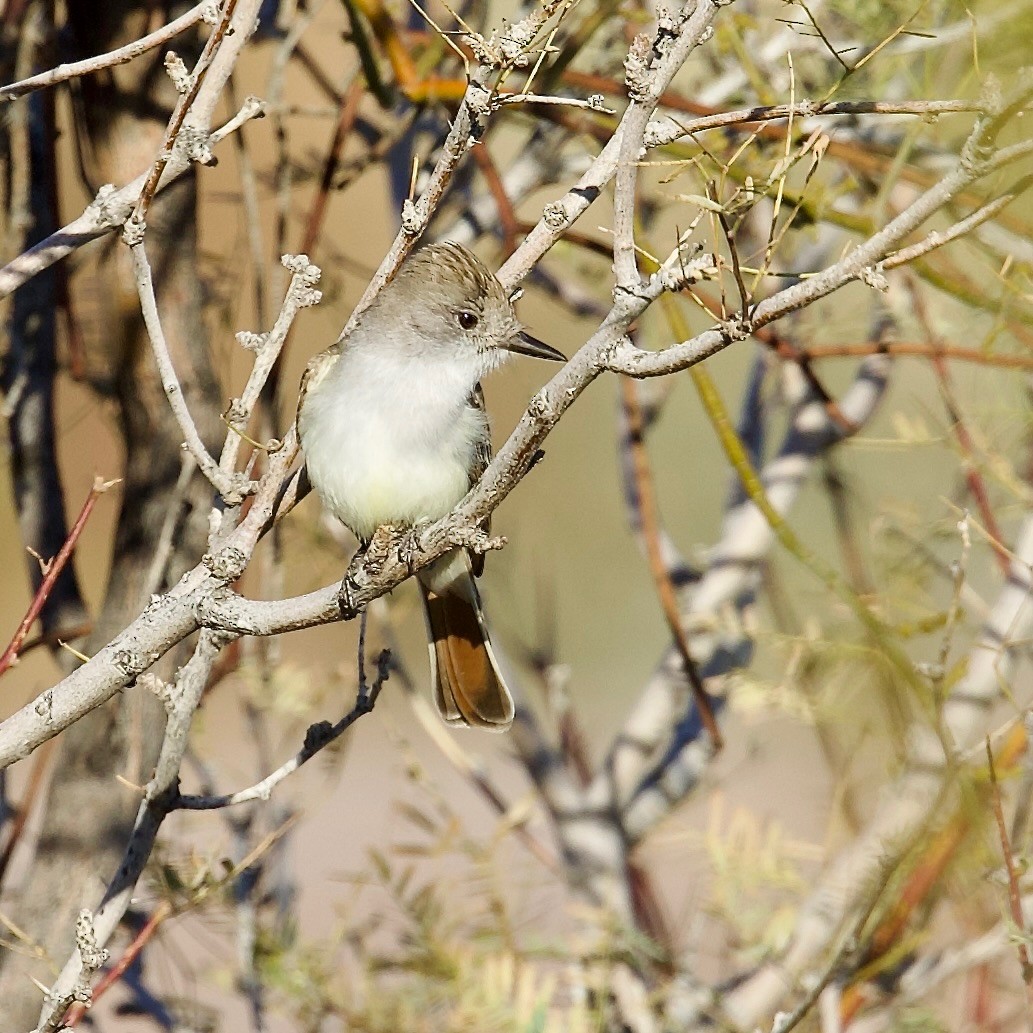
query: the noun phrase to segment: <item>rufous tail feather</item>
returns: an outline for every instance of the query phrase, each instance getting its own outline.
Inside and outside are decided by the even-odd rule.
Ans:
[[[441,591],[435,591],[420,581],[430,645],[430,654],[435,700],[442,718],[448,723],[505,732],[511,725],[515,714],[513,700],[498,669],[477,602],[476,591],[468,574],[462,580]]]

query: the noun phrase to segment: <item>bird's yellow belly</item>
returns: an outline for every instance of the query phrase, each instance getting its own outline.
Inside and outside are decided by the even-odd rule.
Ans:
[[[452,459],[428,461],[410,462],[396,458],[392,463],[370,465],[343,458],[337,470],[339,476],[329,478],[334,484],[334,504],[330,508],[359,538],[368,539],[381,525],[409,526],[425,520],[434,520],[444,515],[463,498],[469,488],[469,476],[465,467]]]

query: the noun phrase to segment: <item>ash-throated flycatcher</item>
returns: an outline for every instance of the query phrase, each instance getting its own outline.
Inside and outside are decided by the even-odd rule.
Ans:
[[[410,526],[444,517],[466,494],[491,460],[490,433],[478,381],[514,352],[564,362],[564,355],[525,332],[502,285],[477,257],[457,243],[429,245],[413,255],[365,311],[348,334],[309,362],[302,381],[297,424],[311,482],[326,508],[366,544],[381,525]],[[488,640],[468,553],[459,548],[418,572],[430,642],[432,678],[438,710],[447,723],[503,731],[511,725],[515,709]]]

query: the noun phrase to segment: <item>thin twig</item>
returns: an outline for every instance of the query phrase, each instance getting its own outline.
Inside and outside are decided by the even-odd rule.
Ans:
[[[14,258],[0,269],[0,298],[7,296],[27,281],[86,244],[105,236],[126,222],[146,180],[146,175],[140,175],[120,189],[102,188],[97,197],[76,219]],[[256,97],[248,97],[241,109],[222,126],[211,133],[208,144],[214,146],[250,119],[261,116],[265,108]],[[185,173],[192,166],[184,159],[171,166],[158,188],[163,189]]]
[[[512,202],[507,195],[505,185],[494,161],[486,145],[482,144],[472,150],[472,156],[482,175],[495,202],[502,238],[504,257],[508,258],[517,248],[517,236],[520,231],[519,225]]]
[[[16,808],[14,816],[8,828],[7,837],[0,855],[0,886],[5,878],[11,859],[31,816],[36,799],[46,783],[47,768],[52,755],[51,743],[47,743],[34,757],[26,785]]]
[[[144,225],[149,207],[166,167],[171,159],[173,148],[182,129],[188,113],[202,86],[207,73],[230,26],[238,0],[225,0],[220,20],[213,30],[191,74],[188,87],[179,97],[165,132],[159,154],[145,180],[129,222]]]
[[[247,493],[247,485],[223,472],[205,445],[194,421],[175,370],[161,323],[145,242],[142,236],[137,242],[130,245],[130,249],[142,314],[165,394],[183,436],[184,444],[201,472],[224,498],[237,498]]]
[[[217,892],[230,885],[289,831],[295,819],[289,818],[263,838],[260,842],[218,879],[205,883],[195,891],[185,904],[177,904],[167,900],[161,902],[125,950],[116,964],[106,971],[103,977],[92,990],[91,1004],[95,1002],[122,978],[165,921],[183,914],[196,907]],[[74,1028],[85,1015],[88,1006],[76,1002],[66,1013],[63,1020],[63,1027]]]
[[[305,254],[312,254],[318,241],[325,214],[328,197],[345,145],[354,125],[358,114],[359,104],[364,95],[363,82],[357,78],[343,95],[339,106],[339,115],[323,165],[318,188],[305,223],[305,229],[299,251]]]
[[[12,84],[0,88],[0,102],[15,100],[31,92],[53,86],[71,79],[91,74],[106,68],[129,62],[152,49],[162,45],[204,19],[207,12],[214,9],[213,0],[204,0],[161,28],[126,45],[113,51],[71,63],[67,63]]]
[[[373,711],[381,691],[389,676],[391,668],[390,651],[384,650],[378,659],[378,676],[366,692],[361,685],[353,708],[335,724],[325,721],[315,723],[308,728],[302,748],[289,761],[257,783],[231,794],[212,796],[178,795],[169,809],[198,810],[218,809],[256,800],[266,800],[277,785],[334,741],[363,716]]]
[[[881,264],[883,269],[892,269],[914,261],[951,242],[968,234],[980,225],[999,214],[1033,184],[1033,177],[1024,177],[1000,196],[982,206],[941,233],[933,232],[922,240],[910,246],[891,253]]]
[[[703,725],[706,729],[714,751],[722,749],[723,741],[711,702],[690,651],[673,585],[662,552],[658,519],[651,471],[645,448],[641,412],[636,395],[637,385],[629,378],[621,378],[622,396],[628,420],[627,442],[632,454],[643,532],[650,568],[664,615],[684,668]]]
[[[116,484],[120,483],[118,479],[107,481],[97,478],[81,509],[79,514],[58,554],[46,564],[45,574],[22,621],[0,659],[0,676],[16,662],[19,650],[33,624],[39,615],[59,575],[70,559],[81,534],[98,498]]]
[[[962,468],[969,492],[975,502],[991,542],[992,548],[1002,574],[1007,577],[1011,561],[999,523],[991,504],[986,484],[975,458],[976,446],[963,414],[953,386],[950,371],[941,354],[937,353],[930,360],[940,389],[940,393],[956,440],[961,453]],[[934,327],[922,293],[913,277],[909,276],[906,281],[914,312],[924,332],[935,347],[942,347],[942,342]]]
[[[114,965],[107,969],[103,976],[92,989],[90,1006],[106,993],[109,989],[123,977],[142,952],[144,948],[153,938],[164,921],[173,915],[174,909],[169,901],[162,901],[155,909]],[[88,1005],[82,1002],[77,1002],[68,1009],[62,1021],[63,1028],[74,1028],[86,1016]]]
[[[1016,928],[1016,947],[1029,1002],[1033,1007],[1033,966],[1026,940],[1027,932],[1019,882],[1019,875],[1004,815],[991,740],[988,735],[985,742],[990,784],[991,804],[998,833],[1007,876],[1008,893],[1011,916]]]
[[[992,368],[1033,371],[1033,356],[1018,354],[1005,354],[945,344],[941,347],[933,343],[908,341],[871,341],[817,346],[800,349],[793,345],[793,355],[787,357],[795,358],[797,354],[801,357],[814,361],[841,358],[855,358],[881,354],[897,357],[936,358],[975,364]]]

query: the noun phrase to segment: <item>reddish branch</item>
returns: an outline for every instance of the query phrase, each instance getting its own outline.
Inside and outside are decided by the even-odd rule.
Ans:
[[[299,252],[305,254],[312,254],[320,235],[324,219],[329,192],[343,152],[344,146],[354,126],[358,114],[359,104],[365,93],[364,83],[358,78],[340,99],[339,116],[322,169],[320,184],[310,210]]]
[[[35,755],[26,787],[9,826],[7,838],[0,856],[0,885],[2,885],[13,854],[23,834],[40,791],[46,783],[45,777],[52,750],[52,740]]]
[[[114,966],[107,970],[102,978],[92,990],[91,1005],[124,976],[163,922],[173,914],[173,907],[167,902],[162,902],[155,910]],[[89,1006],[79,1001],[69,1008],[63,1019],[62,1028],[74,1028],[85,1015]]]
[[[17,661],[19,651],[32,625],[38,617],[61,572],[71,557],[80,536],[98,498],[119,481],[104,481],[97,478],[74,524],[56,557],[46,563],[44,576],[26,613],[13,638],[0,658],[0,676]]]
[[[944,343],[934,329],[926,307],[925,300],[914,279],[909,277],[908,283],[916,316],[935,349],[931,363],[937,379],[944,404],[951,422],[951,427],[961,452],[965,478],[969,492],[976,504],[1003,576],[1007,578],[1010,572],[1011,556],[1004,544],[1004,538],[989,499],[987,487],[975,460],[976,446],[957,402],[949,370],[942,353]]]
[[[172,150],[193,103],[196,98],[214,58],[230,26],[237,0],[227,0],[220,20],[208,40],[191,77],[189,88],[181,94],[166,130],[158,158],[154,163],[141,192],[131,219],[138,223],[145,223],[148,209],[167,165],[172,156]]]
[[[943,874],[973,828],[972,809],[968,810],[960,810],[932,839],[901,889],[898,899],[870,936],[864,964],[858,979],[843,992],[840,1007],[841,1028],[848,1026],[867,1001],[866,985],[875,975],[884,959],[900,942],[913,915],[942,883]],[[1015,763],[1026,746],[1026,736],[1022,725],[1017,725],[1001,745],[998,760],[1007,766]]]
[[[1029,992],[1031,1004],[1033,1004],[1033,968],[1028,947],[1024,939],[1026,931],[1018,873],[1014,855],[1003,812],[1001,797],[990,738],[986,738],[986,749],[991,790],[991,804],[1000,840],[1008,881],[1008,892],[1011,917],[1017,932],[1016,945],[1023,978]]]
[[[496,205],[502,234],[504,256],[507,260],[515,251],[517,246],[517,236],[522,231],[512,204],[506,192],[505,187],[496,165],[484,145],[472,148],[471,154],[491,193]]]
[[[784,356],[796,359],[800,355],[815,361],[830,358],[865,357],[880,353],[896,356],[905,356],[925,358],[939,358],[966,362],[998,368],[1033,371],[1033,355],[989,353],[981,350],[946,345],[940,346],[924,342],[865,342],[840,344],[803,349],[794,349],[793,354]],[[766,343],[775,341],[774,334],[757,334]],[[782,355],[782,347],[794,347],[779,339],[776,349]]]
[[[711,704],[691,654],[681,619],[676,594],[662,554],[652,475],[644,442],[642,414],[637,398],[637,386],[631,378],[623,377],[622,382],[623,403],[627,414],[629,447],[631,451],[638,498],[638,505],[650,569],[654,579],[662,609],[683,664],[701,720],[715,750],[723,747],[723,741]]]

